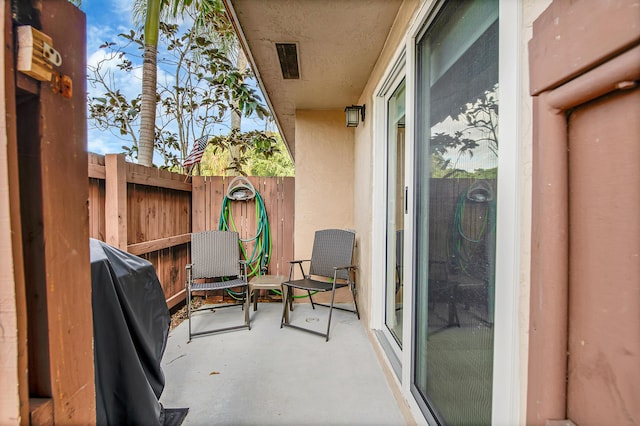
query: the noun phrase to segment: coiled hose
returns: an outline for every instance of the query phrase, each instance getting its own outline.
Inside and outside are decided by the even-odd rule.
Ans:
[[[272,245],[271,234],[266,210],[263,199],[257,191],[255,197],[256,232],[254,236],[246,239],[241,238],[239,244],[244,258],[247,262],[247,277],[251,277],[259,274],[267,269],[269,263],[272,250]],[[232,230],[238,233],[232,214],[231,201],[227,195],[223,200],[218,229],[221,230]],[[249,256],[245,244],[255,242]]]
[[[468,198],[468,193],[463,193],[459,198],[455,210],[452,229],[452,256],[456,263],[456,266],[467,275],[474,276],[470,268],[474,262],[471,246],[481,243],[485,239],[486,235],[495,229],[495,201],[493,197],[480,201]],[[480,204],[485,206],[485,211],[481,214],[482,221],[475,231],[475,235],[472,235],[471,229],[464,229],[468,219],[465,215],[465,208],[468,201],[472,201],[475,205]]]
[[[255,190],[249,181],[245,178],[241,177],[237,177],[230,182],[228,191],[222,202],[221,212],[218,227],[219,230],[231,230],[238,232],[233,218],[231,205],[234,200],[242,200],[255,199],[256,232],[253,237],[246,239],[240,239],[239,244],[243,257],[247,262],[247,278],[266,273],[271,256],[272,250],[272,240],[268,218],[264,202],[259,192]],[[245,244],[255,242],[250,255],[247,255]],[[227,289],[227,293],[235,299],[239,299],[240,294]],[[280,291],[273,289],[270,291],[281,296],[283,295]],[[298,295],[293,298],[303,298],[308,297],[308,295]],[[239,196],[234,196],[234,190],[237,190],[236,194],[242,194]],[[313,295],[318,292],[312,292]],[[243,191],[248,191],[248,194]]]
[[[255,196],[252,195],[255,201],[256,233],[252,237],[245,239],[240,238],[239,244],[243,259],[247,262],[247,278],[258,275],[266,271],[270,260],[272,249],[272,244],[270,228],[267,214],[263,199],[257,191],[255,191]],[[238,232],[236,225],[233,218],[231,205],[234,200],[230,189],[223,199],[219,221],[218,229],[221,230]],[[240,294],[227,289],[228,294],[237,299]],[[250,254],[245,246],[253,242],[254,244]]]

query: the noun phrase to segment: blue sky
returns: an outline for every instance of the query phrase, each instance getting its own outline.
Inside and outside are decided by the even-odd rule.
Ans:
[[[80,8],[85,12],[87,19],[87,64],[95,64],[104,57],[102,50],[97,47],[106,41],[115,40],[118,34],[131,28],[131,2],[124,0],[109,0],[105,1],[95,0],[83,0]],[[92,128],[89,122],[88,139],[88,151],[101,154],[122,152],[121,146],[128,143],[119,139],[107,132],[103,132]],[[124,92],[129,93],[140,90],[138,82],[129,81],[129,87],[123,87]],[[88,86],[89,95],[100,95]]]
[[[133,27],[131,19],[131,0],[83,0],[80,9],[85,12],[87,20],[87,63],[94,66],[100,61],[105,59],[105,50],[98,47],[106,41],[117,41],[118,33],[128,33]],[[115,136],[110,132],[101,131],[94,128],[89,121],[88,130],[88,151],[101,154],[122,152],[121,145],[130,145],[130,141]],[[127,97],[131,98],[141,92],[141,62],[136,59],[134,65],[133,79],[131,75],[116,77],[114,85],[124,93]],[[244,118],[242,127],[244,131],[255,129],[264,130],[265,126],[264,122]],[[101,92],[93,88],[88,83],[87,88],[90,96],[102,96]],[[228,132],[228,125],[221,125],[215,127],[215,132],[223,134]],[[160,69],[158,73],[158,81],[170,77]],[[269,130],[274,130],[273,124]]]

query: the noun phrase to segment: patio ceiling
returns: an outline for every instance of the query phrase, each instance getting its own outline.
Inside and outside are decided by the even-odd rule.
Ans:
[[[268,103],[275,115],[278,126],[292,155],[295,156],[295,110],[333,110],[357,103],[375,63],[384,45],[402,0],[224,0],[252,66],[257,75]],[[297,47],[299,70],[299,79],[284,79],[277,54],[276,43],[295,43]]]

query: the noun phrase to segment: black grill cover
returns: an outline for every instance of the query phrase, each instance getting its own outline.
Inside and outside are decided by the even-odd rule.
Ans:
[[[93,320],[94,324],[94,351],[96,394],[96,415],[98,425],[161,425],[161,407],[159,399],[164,387],[165,381],[161,366],[161,361],[166,345],[169,331],[170,317],[164,294],[152,264],[141,258],[122,251],[98,240],[90,239]]]

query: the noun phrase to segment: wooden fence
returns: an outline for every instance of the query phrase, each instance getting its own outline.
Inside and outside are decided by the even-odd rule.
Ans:
[[[271,239],[273,243],[268,273],[273,274],[287,275],[289,271],[289,261],[293,259],[294,252],[293,247],[295,186],[293,177],[249,177],[248,179],[263,199],[269,222],[271,234]],[[231,179],[217,176],[202,177],[196,176],[193,180],[193,232],[205,230],[217,229],[223,202]],[[230,205],[233,220],[241,239],[247,240],[256,236],[256,200],[248,201],[232,201]],[[250,252],[253,247],[253,242],[245,243],[246,250]]]
[[[218,229],[218,221],[229,178],[215,177],[191,177],[153,168],[127,163],[122,155],[104,155],[88,154],[90,236],[149,260],[154,265],[170,308],[185,299],[185,266],[190,262],[190,232]],[[288,273],[288,262],[293,255],[294,178],[276,178],[250,177],[249,179],[263,198],[271,228],[273,249],[268,273]],[[235,202],[231,204],[234,221],[241,238],[249,238],[256,233],[255,201]]]
[[[485,304],[489,322],[493,314],[493,286],[495,270],[496,179],[479,180],[466,178],[459,179],[429,179],[429,201],[429,275],[431,279],[438,280],[446,279],[457,282],[461,297],[471,297],[466,293],[475,292],[474,301]]]

